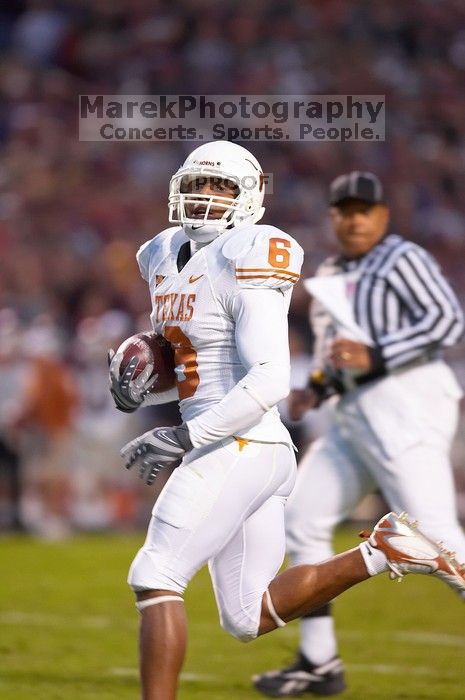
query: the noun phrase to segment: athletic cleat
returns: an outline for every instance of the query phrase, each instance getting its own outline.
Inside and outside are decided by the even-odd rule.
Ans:
[[[368,544],[384,553],[387,559],[387,564],[391,570],[390,578],[400,580],[407,574],[412,573],[433,575],[439,578],[463,596],[465,592],[465,565],[458,562],[455,558],[455,553],[450,551],[440,542],[435,542],[424,535],[417,529],[417,521],[409,521],[406,512],[399,515],[392,512],[382,517],[374,528],[371,534],[362,531],[361,536],[368,536]]]
[[[298,657],[294,664],[286,668],[253,676],[252,681],[257,690],[270,697],[296,697],[307,693],[325,696],[329,696],[342,692],[346,687],[342,662],[339,657],[335,657],[326,663],[319,666],[312,665],[300,651]]]

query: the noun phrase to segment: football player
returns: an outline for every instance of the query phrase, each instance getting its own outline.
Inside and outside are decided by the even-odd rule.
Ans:
[[[165,336],[174,348],[182,426],[153,429],[124,446],[122,452],[127,468],[137,464],[143,477],[151,484],[162,467],[178,463],[154,507],[145,542],[131,565],[128,581],[136,596],[141,619],[140,629],[141,681],[144,700],[174,700],[185,652],[187,628],[182,595],[193,575],[208,561],[222,626],[239,640],[249,641],[317,608],[356,583],[389,569],[398,577],[417,569],[442,577],[457,589],[465,589],[465,573],[450,555],[418,533],[410,523],[392,513],[380,520],[367,543],[318,565],[292,567],[276,577],[284,555],[284,505],[294,485],[296,468],[293,445],[275,406],[288,393],[290,372],[287,319],[291,290],[298,280],[304,252],[290,235],[270,225],[256,225],[263,215],[263,175],[259,163],[248,150],[228,142],[207,143],[194,150],[170,182],[169,206],[170,227],[142,246],[137,257],[142,276],[148,282],[153,308],[151,318],[154,331]],[[127,377],[121,378],[115,357],[110,368],[112,393],[119,408],[130,411],[147,401],[145,387]],[[172,391],[157,400],[173,400]],[[433,562],[425,567],[425,556]]]

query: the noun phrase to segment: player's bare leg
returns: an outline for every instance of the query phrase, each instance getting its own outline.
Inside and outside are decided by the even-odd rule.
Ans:
[[[141,615],[140,634],[140,668],[143,700],[175,700],[179,675],[184,661],[187,636],[186,616],[182,598],[173,592],[161,591],[146,591],[136,594]],[[271,583],[269,589],[271,600],[281,619],[287,622],[321,606],[355,584],[369,578],[360,550],[357,548],[318,565],[292,567],[276,577]],[[275,618],[270,612],[265,594],[263,603],[259,635],[277,628]]]
[[[137,594],[138,607],[141,614],[140,631],[140,670],[142,690],[142,700],[175,700],[179,675],[181,670],[185,655],[187,636],[187,624],[184,604],[182,598],[179,594],[168,591],[144,591]]]
[[[465,564],[458,563],[453,552],[448,551],[443,544],[434,542],[417,530],[417,522],[410,522],[405,514],[389,513],[380,520],[371,533],[360,533],[369,540],[359,547],[316,565],[292,567],[272,580],[263,599],[259,634],[263,634],[291,620],[315,610],[352,586],[384,571],[390,571],[391,578],[401,578],[410,573],[432,575],[440,579],[463,597],[465,590]]]
[[[278,625],[276,615],[284,622],[288,622],[312,611],[327,603],[352,586],[370,577],[359,547],[336,556],[325,562],[315,565],[302,565],[291,567],[277,576],[270,584],[268,591],[263,597],[259,636],[275,629]],[[270,597],[274,610],[270,612]]]

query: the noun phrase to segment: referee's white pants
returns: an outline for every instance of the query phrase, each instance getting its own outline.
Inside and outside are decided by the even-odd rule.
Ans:
[[[242,446],[232,438],[215,445],[192,450],[170,477],[154,507],[145,543],[136,556],[129,571],[128,582],[134,591],[157,589],[182,593],[195,573],[208,561],[222,627],[241,641],[249,641],[257,636],[260,619],[262,596],[281,566],[285,552],[284,505],[295,483],[296,469],[294,453],[289,446],[279,443],[250,443]]]
[[[397,512],[405,511],[419,521],[421,529],[435,539],[440,540],[456,552],[459,561],[465,561],[465,537],[458,521],[452,472],[449,455],[458,417],[458,401],[461,391],[452,373],[444,363],[437,361],[387,378],[352,392],[341,399],[335,411],[329,431],[312,445],[300,462],[296,487],[286,509],[287,548],[293,564],[315,563],[333,555],[332,540],[334,528],[351,512],[364,496],[379,488],[391,509]]]

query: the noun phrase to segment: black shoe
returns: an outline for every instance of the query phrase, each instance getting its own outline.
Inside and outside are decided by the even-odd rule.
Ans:
[[[335,657],[324,664],[317,666],[309,662],[300,651],[297,660],[294,664],[286,668],[254,676],[252,680],[256,689],[270,697],[293,697],[308,693],[325,696],[341,693],[346,687],[342,662],[339,657]]]

